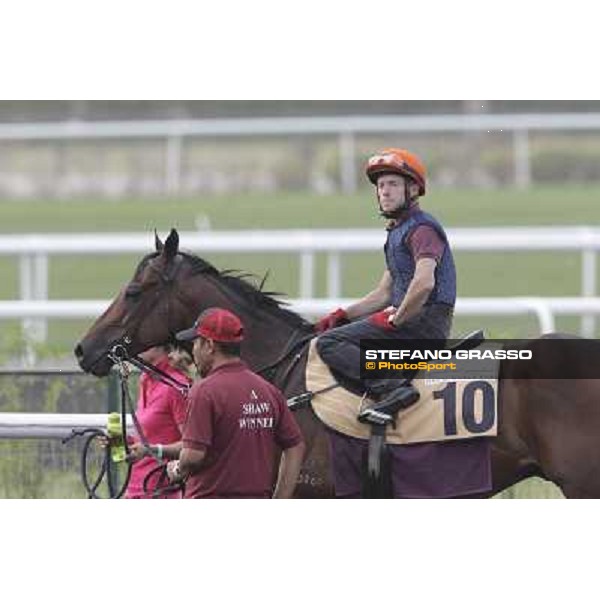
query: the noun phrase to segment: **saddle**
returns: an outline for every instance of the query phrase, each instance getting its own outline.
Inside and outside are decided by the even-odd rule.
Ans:
[[[358,421],[357,417],[366,403],[360,392],[353,392],[343,386],[334,376],[327,365],[320,359],[314,339],[310,345],[305,374],[305,385],[306,393],[288,399],[288,406],[294,410],[309,403],[321,421],[329,427],[345,435],[360,439],[368,439],[370,435],[370,425]],[[411,383],[420,391],[420,398],[416,403],[402,411],[402,418],[395,426],[386,426],[388,440],[394,444],[406,444],[433,441],[446,441],[449,433],[444,430],[444,402],[440,400],[444,388],[451,379],[427,379],[427,375],[415,377]],[[473,349],[484,341],[483,331],[475,331],[447,348],[452,351]],[[472,436],[473,432],[461,425],[460,418],[453,439]],[[460,380],[456,382],[457,409],[461,408],[460,398],[468,380]],[[391,407],[390,413],[395,416],[400,407]],[[476,420],[481,417],[477,413]]]
[[[388,497],[387,443],[405,444],[456,439],[473,436],[473,432],[459,422],[457,429],[450,438],[444,428],[446,419],[443,413],[446,409],[445,400],[441,402],[439,389],[447,385],[445,380],[429,380],[417,377],[413,382],[419,389],[421,396],[418,402],[402,411],[402,418],[392,426],[382,423],[362,423],[356,420],[365,399],[346,390],[336,381],[328,368],[318,355],[314,340],[310,347],[306,373],[306,393],[289,399],[288,404],[292,410],[310,403],[317,416],[329,427],[351,437],[369,440],[365,480],[365,497]],[[445,348],[452,351],[474,349],[486,340],[482,330],[476,330]],[[494,402],[492,425],[482,435],[496,435],[495,403]],[[389,406],[385,410],[395,418],[401,406]],[[462,392],[459,387],[456,397],[461,397]],[[474,417],[477,422],[482,418],[479,414]],[[462,405],[456,405],[459,412]]]

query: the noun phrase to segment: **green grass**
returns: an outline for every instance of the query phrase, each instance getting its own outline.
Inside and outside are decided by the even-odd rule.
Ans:
[[[377,227],[381,222],[376,214],[372,189],[365,188],[353,196],[338,195],[320,196],[287,192],[275,195],[253,195],[215,196],[194,198],[134,199],[125,201],[97,200],[68,200],[0,201],[0,233],[80,231],[148,231],[156,227],[164,232],[172,226],[182,229],[195,229],[195,219],[209,217],[212,229],[356,227]],[[435,213],[447,226],[554,225],[600,225],[600,211],[598,207],[599,186],[538,187],[527,190],[502,189],[486,190],[434,190],[422,200],[422,207]]]
[[[198,220],[208,220],[212,230],[239,229],[382,227],[382,221],[377,217],[372,189],[365,188],[355,196],[313,196],[301,193],[200,197],[196,199],[164,199],[116,201],[70,200],[0,201],[0,233],[152,231],[156,227],[164,236],[172,226],[184,230],[194,230]],[[423,199],[422,206],[433,213],[447,226],[600,225],[600,187],[580,186],[539,187],[528,190],[435,190]],[[575,252],[495,253],[480,254],[457,251],[458,287],[460,296],[575,295],[580,293],[580,254]],[[125,255],[120,257],[56,257],[50,259],[49,294],[50,299],[93,298],[111,298],[131,276],[140,257]],[[219,268],[237,268],[261,275],[270,270],[268,287],[294,297],[298,295],[299,265],[296,255],[274,254],[227,255],[205,255]],[[382,255],[378,252],[344,256],[343,295],[354,297],[364,294],[377,282],[383,269]],[[473,326],[483,326],[504,336],[533,335],[537,329],[535,319],[526,316],[517,318],[455,318],[455,333],[461,332]],[[84,321],[57,321],[50,324],[49,349],[58,352],[68,352],[77,338],[91,323]],[[18,298],[18,273],[16,260],[4,256],[0,261],[0,299]],[[323,255],[317,259],[316,296],[326,296],[326,263]],[[575,333],[578,329],[578,318],[560,318],[560,325]],[[0,323],[0,333],[15,328],[15,323]]]

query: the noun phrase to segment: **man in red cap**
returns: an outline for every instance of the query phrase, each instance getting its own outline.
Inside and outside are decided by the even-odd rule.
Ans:
[[[202,379],[195,382],[190,392],[188,412],[182,435],[183,446],[179,460],[170,464],[169,472],[172,476],[186,479],[186,498],[288,498],[292,496],[299,474],[305,448],[301,432],[288,407],[285,398],[277,388],[250,370],[240,358],[240,345],[245,333],[240,319],[230,311],[219,308],[209,308],[201,313],[193,327],[178,333],[175,338],[180,341],[193,341],[193,357]],[[278,449],[282,451],[279,471],[274,491],[272,490]]]

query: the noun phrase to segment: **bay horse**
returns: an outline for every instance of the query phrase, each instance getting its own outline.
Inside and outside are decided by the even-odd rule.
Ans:
[[[141,260],[130,283],[121,290],[107,310],[96,321],[75,348],[75,354],[82,369],[97,376],[106,376],[113,365],[107,354],[116,343],[126,344],[129,355],[136,355],[150,347],[173,341],[174,332],[190,327],[199,313],[207,307],[218,306],[232,310],[240,316],[245,325],[246,336],[242,346],[242,357],[250,367],[280,387],[287,398],[304,392],[304,368],[306,361],[305,341],[315,335],[313,325],[286,307],[276,294],[264,291],[247,280],[246,276],[235,271],[220,271],[202,258],[180,251],[177,231],[173,228],[164,243],[156,236],[156,250]],[[539,361],[529,366],[519,366],[520,373],[510,373],[510,361],[501,361],[498,393],[498,436],[493,438],[491,451],[493,489],[481,497],[491,496],[530,476],[538,476],[555,483],[567,498],[600,498],[600,381],[596,379],[556,379],[557,373],[566,378],[565,369],[575,368],[581,358],[572,347],[571,354],[552,361]],[[296,492],[297,497],[332,497],[333,493],[329,469],[329,450],[326,429],[310,409],[300,409],[294,413],[304,435],[308,450]],[[595,349],[600,365],[600,342]]]

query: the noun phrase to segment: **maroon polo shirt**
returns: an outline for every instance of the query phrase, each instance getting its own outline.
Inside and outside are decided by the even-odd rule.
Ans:
[[[443,240],[434,228],[428,225],[419,225],[414,230],[409,233],[406,242],[416,263],[420,258],[434,258],[438,263],[442,256],[445,248]],[[394,227],[397,222],[401,222],[407,219],[420,209],[419,203],[415,202],[399,221],[391,220],[388,223],[388,229]]]
[[[444,242],[434,228],[428,225],[419,225],[408,236],[407,243],[415,262],[422,258],[433,258],[439,262],[445,249]]]
[[[274,478],[278,449],[286,449],[302,442],[301,432],[288,407],[285,398],[277,388],[249,369],[240,359],[220,366],[211,371],[207,377],[196,382],[190,391],[188,412],[183,432],[183,447],[189,449],[206,450],[206,456],[200,471],[189,477],[186,483],[186,498],[270,497]]]

